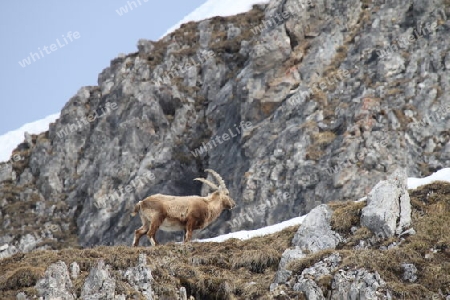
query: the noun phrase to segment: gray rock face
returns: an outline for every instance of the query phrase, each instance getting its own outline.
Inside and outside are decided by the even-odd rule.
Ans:
[[[153,42],[144,39],[140,39],[137,44],[137,47],[140,53],[150,53],[155,47],[153,43]]]
[[[19,252],[19,250],[16,246],[5,244],[1,246],[0,253],[0,259],[9,257]]]
[[[342,259],[338,253],[333,253],[333,254],[327,257],[326,257],[319,262],[315,264],[311,267],[307,268],[302,272],[302,276],[306,277],[310,277],[316,279],[330,274],[337,269],[342,260]]]
[[[34,178],[30,170],[28,168],[20,175],[19,185],[23,185],[32,184]]]
[[[62,260],[49,266],[47,270],[45,271],[44,278],[38,281],[36,285],[36,290],[38,291],[38,295],[45,300],[55,299],[70,300],[76,299],[71,292],[73,288],[73,285],[70,278],[68,269],[66,264]]]
[[[36,248],[37,243],[39,242],[34,236],[30,234],[25,234],[21,239],[19,243],[19,250],[22,252],[26,253]]]
[[[367,227],[376,234],[384,238],[392,237],[395,234],[399,234],[411,226],[411,207],[409,195],[406,186],[407,177],[404,170],[398,170],[391,175],[388,180],[379,182],[368,195],[367,200],[367,206],[362,210],[361,221],[361,225]]]
[[[71,277],[75,280],[79,277],[80,269],[76,261],[70,264],[71,275],[69,275],[69,270],[64,262],[60,261],[53,264],[47,269],[43,278],[37,282],[36,287],[38,293],[44,300],[59,299],[75,299]],[[111,299],[118,300],[127,298],[123,295],[115,295],[115,289],[116,285],[115,280],[110,272],[110,267],[105,264],[103,260],[99,260],[97,265],[91,269],[84,282],[81,292],[81,299],[95,300],[100,299]],[[146,299],[150,300],[153,299],[151,284],[153,279],[150,270],[146,265],[146,254],[140,254],[138,265],[127,269],[128,270],[121,271],[124,279],[137,291]]]
[[[109,299],[114,299],[115,295],[115,280],[111,276],[109,270],[109,266],[105,265],[104,261],[100,260],[96,266],[91,270],[83,285],[81,293],[81,298],[86,300]]]
[[[332,211],[328,205],[320,205],[308,213],[294,237],[292,241],[293,245],[297,246],[301,249],[310,251],[314,253],[321,250],[330,249],[334,249],[342,239],[339,234],[338,234],[331,229],[331,221]]]

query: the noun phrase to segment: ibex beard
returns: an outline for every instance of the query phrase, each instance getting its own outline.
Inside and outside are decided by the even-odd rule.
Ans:
[[[132,214],[134,217],[138,212],[143,225],[135,231],[133,246],[137,246],[142,235],[147,234],[150,241],[153,246],[158,245],[155,236],[158,229],[171,232],[176,231],[184,231],[184,243],[191,240],[193,230],[198,230],[206,227],[218,218],[224,209],[233,209],[236,205],[233,199],[229,196],[229,192],[222,177],[216,172],[208,168],[206,171],[212,174],[217,181],[218,185],[204,178],[199,178],[193,179],[203,182],[213,189],[214,191],[205,197],[199,196],[175,196],[159,194],[150,196],[137,203]]]

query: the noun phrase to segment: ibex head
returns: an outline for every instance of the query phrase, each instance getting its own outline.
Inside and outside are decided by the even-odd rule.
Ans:
[[[221,176],[216,172],[215,171],[210,169],[206,169],[205,171],[211,173],[216,180],[218,184],[218,186],[210,181],[206,179],[202,178],[196,178],[193,180],[197,180],[202,182],[206,184],[211,187],[214,191],[210,196],[212,200],[213,199],[217,197],[219,197],[223,207],[226,209],[230,209],[235,208],[236,204],[233,199],[229,196],[229,191],[226,187],[225,183]]]

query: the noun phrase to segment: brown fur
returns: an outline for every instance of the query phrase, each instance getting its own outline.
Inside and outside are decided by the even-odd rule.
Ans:
[[[143,225],[135,231],[133,246],[138,246],[141,236],[147,234],[153,246],[157,244],[155,236],[158,229],[165,231],[185,231],[185,237],[184,242],[188,242],[192,237],[193,230],[198,230],[206,227],[218,218],[224,209],[232,209],[236,205],[225,186],[223,181],[219,175],[213,171],[209,170],[220,181],[220,188],[203,178],[201,181],[217,188],[217,190],[205,197],[199,196],[185,196],[181,197],[161,194],[152,195],[137,203],[132,214],[132,217],[139,212],[141,219]]]

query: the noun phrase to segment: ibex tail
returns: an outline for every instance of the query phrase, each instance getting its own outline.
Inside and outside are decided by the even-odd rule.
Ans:
[[[133,217],[138,213],[139,213],[141,202],[140,200],[136,205],[135,204],[134,210],[131,214],[132,217],[133,215]]]

